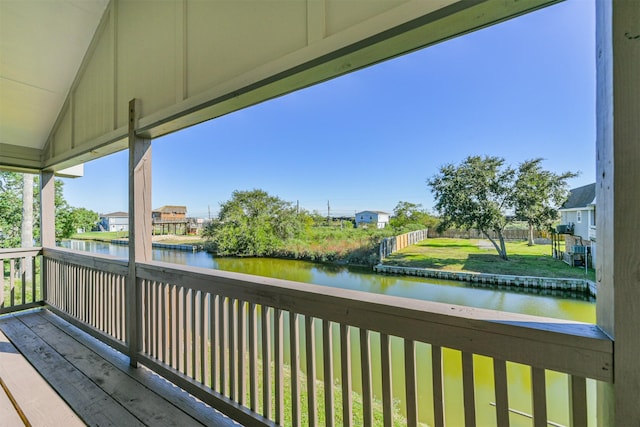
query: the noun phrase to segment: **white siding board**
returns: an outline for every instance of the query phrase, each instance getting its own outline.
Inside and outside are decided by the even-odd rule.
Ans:
[[[326,29],[327,35],[335,34],[346,29],[397,7],[409,1],[407,0],[383,0],[364,2],[356,0],[330,0],[326,2]]]
[[[117,46],[116,53],[117,91],[116,101],[118,106],[117,117],[117,127],[126,126],[128,119],[128,111],[125,107],[130,100],[134,98],[141,100],[142,115],[147,115],[151,112],[160,110],[175,103],[176,72],[174,67],[176,30],[175,7],[174,2],[136,2],[120,1],[117,8]]]
[[[67,150],[72,148],[72,135],[73,137],[72,128],[73,124],[71,108],[70,107],[70,103],[67,103],[63,108],[60,124],[54,137],[55,141],[60,143],[55,144],[53,147],[55,151],[55,154],[62,154]]]
[[[112,130],[113,124],[113,95],[114,85],[112,67],[112,52],[113,35],[111,25],[106,25],[102,36],[97,42],[90,59],[83,71],[82,77],[79,81],[74,93],[72,106],[74,122],[73,145],[80,146]]]
[[[304,47],[307,39],[307,10],[304,2],[187,2],[187,71],[188,95],[193,96],[269,62]]]

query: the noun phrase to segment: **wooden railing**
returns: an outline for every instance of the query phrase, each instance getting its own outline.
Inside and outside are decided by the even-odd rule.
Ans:
[[[128,262],[113,257],[95,254],[90,255],[63,249],[44,249],[44,276],[47,294],[47,303],[53,311],[80,326],[86,325],[88,332],[121,351],[126,352],[125,293],[125,281],[128,274]]]
[[[41,253],[41,248],[20,248],[18,249],[0,249],[0,261],[2,265],[2,281],[0,284],[0,314],[8,313],[43,305],[43,300],[40,271]]]
[[[557,419],[549,419],[548,406],[567,417],[566,424],[587,425],[589,379],[613,382],[612,343],[596,326],[587,324],[402,298],[220,271],[154,262],[137,265],[137,349],[140,362],[243,424],[394,425],[509,425],[510,416],[531,416],[538,427]],[[123,280],[126,263],[95,256],[70,255],[68,251],[45,250],[49,303],[90,330],[107,330],[86,313],[113,311],[105,319],[115,318],[123,307],[90,290],[114,275]],[[515,384],[532,384],[528,390],[530,414],[511,407]],[[444,396],[454,396],[455,405],[447,409]],[[74,294],[85,302],[78,306],[72,304]],[[58,267],[55,274],[50,273],[50,262]],[[492,377],[489,385],[484,383],[484,375]]]

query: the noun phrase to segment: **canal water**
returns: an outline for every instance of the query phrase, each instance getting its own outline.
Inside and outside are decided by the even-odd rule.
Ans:
[[[463,282],[401,276],[376,275],[369,269],[319,264],[303,261],[262,258],[214,258],[210,253],[153,249],[153,259],[158,261],[231,271],[341,288],[489,309],[595,323],[595,301],[587,299],[578,299],[561,294],[554,295],[470,287],[467,283]],[[514,410],[510,416],[512,426],[532,426],[530,418],[515,412],[532,413],[530,368],[508,362],[509,406]],[[445,349],[444,362],[446,419],[449,425],[463,425],[461,352]],[[478,425],[495,425],[495,410],[490,403],[495,402],[492,359],[475,355],[476,408],[478,415]],[[568,376],[547,371],[547,401],[549,421],[561,425],[569,425],[568,404]],[[426,380],[418,383],[420,421],[433,426],[433,411],[429,391],[431,387],[431,355],[429,345],[417,344],[418,378]],[[61,246],[77,250],[111,255],[123,258],[128,256],[126,246],[86,241],[65,241]],[[359,344],[357,330],[352,332],[352,367],[354,390],[359,393]],[[404,372],[403,347],[401,340],[392,338],[393,372]],[[401,374],[393,377],[394,396],[400,412],[404,412],[404,382]],[[380,370],[379,337],[375,332],[372,336],[372,365],[376,371]],[[375,395],[380,396],[381,385],[379,371],[373,372]],[[595,383],[589,382],[589,407],[594,408]],[[334,332],[334,356],[339,362],[338,328]],[[334,383],[340,379],[340,363],[334,362],[335,376]],[[317,354],[318,376],[322,378],[322,358]],[[320,322],[316,322],[316,337],[321,340]],[[590,418],[594,420],[595,414],[591,409]],[[289,333],[285,324],[284,332]]]

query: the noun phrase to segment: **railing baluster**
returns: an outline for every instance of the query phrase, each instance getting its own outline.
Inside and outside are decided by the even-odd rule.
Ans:
[[[189,369],[189,339],[190,335],[189,330],[189,293],[192,291],[186,287],[183,287],[182,302],[182,310],[183,308],[182,317],[183,333],[182,348],[183,368],[181,372],[186,375],[188,375]]]
[[[277,424],[284,424],[285,419],[284,412],[284,368],[283,321],[283,314],[281,310],[275,308],[274,313],[274,359],[275,371],[274,375],[275,379],[275,420]]]
[[[21,286],[21,304],[25,304],[26,302],[26,267],[25,267],[27,263],[26,262],[27,258],[25,257],[26,258],[21,258],[21,271],[22,269],[21,278],[22,283]]]
[[[363,421],[364,427],[373,427],[373,404],[372,381],[371,359],[370,340],[370,332],[365,329],[360,329],[361,370],[363,407]]]
[[[152,328],[153,332],[154,352],[153,357],[160,360],[159,351],[159,342],[160,330],[159,326],[160,322],[159,309],[159,295],[160,285],[157,281],[153,281],[152,286],[153,306],[152,304],[153,316]]]
[[[111,275],[107,274],[102,287],[102,317],[100,329],[102,331],[106,330],[107,318],[108,315],[107,310],[108,288],[107,284],[110,280],[110,276]]]
[[[417,384],[416,374],[415,353],[415,344],[413,340],[405,339],[404,342],[405,378],[405,384],[406,394],[405,398],[406,404],[406,408],[407,426],[411,426],[416,427],[418,423],[418,413]]]
[[[235,312],[236,299],[229,298],[228,309],[228,325],[229,347],[229,395],[232,400],[236,401],[236,389],[237,391],[236,382],[236,330],[236,322],[237,318]]]
[[[237,320],[238,328],[238,402],[244,406],[246,403],[246,369],[245,365],[246,351],[246,305],[245,301],[238,300],[237,314],[238,314]]]
[[[174,344],[174,323],[173,321],[175,317],[175,301],[174,297],[175,285],[167,283],[167,305],[168,303],[167,323],[168,327],[167,334],[167,363],[170,366],[174,367],[174,352],[173,348]]]
[[[196,380],[197,376],[197,363],[196,359],[197,353],[196,321],[196,307],[197,309],[196,301],[197,291],[190,288],[190,297],[189,301],[190,311],[190,341],[189,346],[191,365],[191,378]]]
[[[159,292],[159,283],[156,281],[152,281],[151,285],[152,287],[152,344],[152,348],[153,352],[152,357],[159,360],[159,355],[160,327],[159,329],[160,321],[160,311],[159,307],[160,303]]]
[[[180,286],[176,285],[174,291],[173,299],[174,313],[174,326],[175,336],[174,343],[175,341],[174,364],[174,368],[179,371],[180,369],[180,342],[181,344],[180,332]]]
[[[292,425],[295,427],[300,426],[301,422],[300,393],[300,379],[299,377],[300,367],[299,344],[300,346],[299,335],[299,323],[298,314],[291,311],[289,316],[290,326],[290,348],[291,370],[291,415]]]
[[[199,376],[201,384],[205,385],[207,376],[206,373],[206,363],[207,359],[206,355],[207,341],[207,337],[205,329],[206,312],[205,309],[206,295],[208,295],[201,291],[199,293],[199,326],[200,348],[200,372]]]
[[[39,299],[37,295],[37,275],[36,277],[37,266],[38,260],[41,260],[41,257],[35,257],[35,255],[32,259],[31,267],[32,287],[32,297],[31,302],[36,302],[34,301],[40,300]],[[4,287],[4,283],[3,282],[2,287]]]
[[[213,294],[209,294],[209,331],[210,353],[210,388],[213,390],[218,390],[218,380],[217,376],[218,360],[218,356],[219,352],[218,347],[217,318],[218,318],[217,313],[218,305],[217,300],[218,296]]]
[[[383,421],[385,427],[391,427],[393,424],[393,395],[392,380],[391,357],[391,349],[389,336],[386,334],[380,333],[380,340],[381,370],[382,388]]]
[[[342,322],[340,328],[341,365],[342,406],[343,422],[343,427],[352,427],[353,418],[352,380],[351,365],[351,354],[350,327]]]
[[[309,425],[313,426],[317,425],[316,398],[316,382],[315,343],[315,339],[314,318],[310,316],[305,316],[305,339],[306,353],[307,375],[307,387],[308,415]]]
[[[10,298],[10,307],[13,307],[15,304],[15,260],[14,258],[10,259],[10,286],[9,290]]]
[[[496,419],[498,425],[508,427],[510,423],[509,418],[508,393],[506,362],[497,358],[493,358],[494,374],[495,393],[496,405]]]
[[[432,389],[434,413],[434,427],[444,427],[445,423],[445,407],[443,383],[443,374],[442,351],[441,346],[431,345],[432,365],[432,383],[433,391]]]
[[[270,370],[271,366],[271,343],[270,308],[262,304],[261,310],[262,332],[262,352],[263,386],[263,414],[266,418],[271,419],[271,374]]]
[[[219,333],[219,341],[220,353],[219,366],[220,394],[227,395],[226,379],[227,371],[226,359],[227,347],[227,343],[225,309],[225,305],[226,298],[220,294],[218,303],[219,303],[218,315],[219,323],[218,327]]]
[[[462,352],[462,363],[463,385],[464,410],[465,420],[465,427],[476,427],[475,400],[474,371],[473,354],[469,352]]]
[[[250,409],[255,412],[258,412],[258,344],[257,307],[256,303],[250,303],[249,308],[249,377],[250,386],[249,384],[250,396]]]
[[[151,318],[150,295],[150,284],[148,280],[142,280],[140,285],[144,287],[142,292],[143,298],[143,312],[144,314],[142,319],[143,323],[144,339],[143,341],[144,345],[143,351],[150,355],[150,347],[151,325],[150,316]]]
[[[220,308],[219,299],[222,298],[218,295],[212,295],[210,301],[210,318],[212,347],[211,354],[212,361],[211,364],[211,388],[220,392],[219,372],[220,364],[220,353],[221,345],[218,320],[219,320],[219,306]]]
[[[168,317],[167,302],[167,284],[163,282],[160,284],[161,294],[161,341],[162,341],[160,358],[164,363],[168,363],[167,352],[167,321]]]
[[[534,427],[546,427],[547,425],[546,392],[545,369],[533,367],[531,368],[532,384],[533,414]]]
[[[328,320],[323,320],[322,324],[323,336],[323,357],[324,379],[325,421],[325,426],[330,427],[334,425],[334,402],[333,379],[333,359],[332,355],[333,351],[332,333],[331,324]]]
[[[568,375],[569,386],[570,418],[570,426],[574,427],[581,426],[585,426],[588,424],[587,409],[587,400],[586,379],[583,377]]]

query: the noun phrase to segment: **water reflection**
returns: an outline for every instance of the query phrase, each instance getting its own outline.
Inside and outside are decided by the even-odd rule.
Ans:
[[[196,252],[161,249],[153,249],[153,259],[158,261],[231,271],[340,288],[453,304],[504,311],[595,323],[595,305],[593,300],[576,298],[571,293],[539,291],[535,292],[526,292],[522,289],[476,287],[464,282],[405,276],[379,275],[367,268],[328,265],[302,261],[265,258],[251,258],[233,257],[215,258],[207,252]],[[128,257],[128,250],[126,246],[97,242],[72,240],[63,242],[63,246],[71,249],[111,255],[123,258]]]

